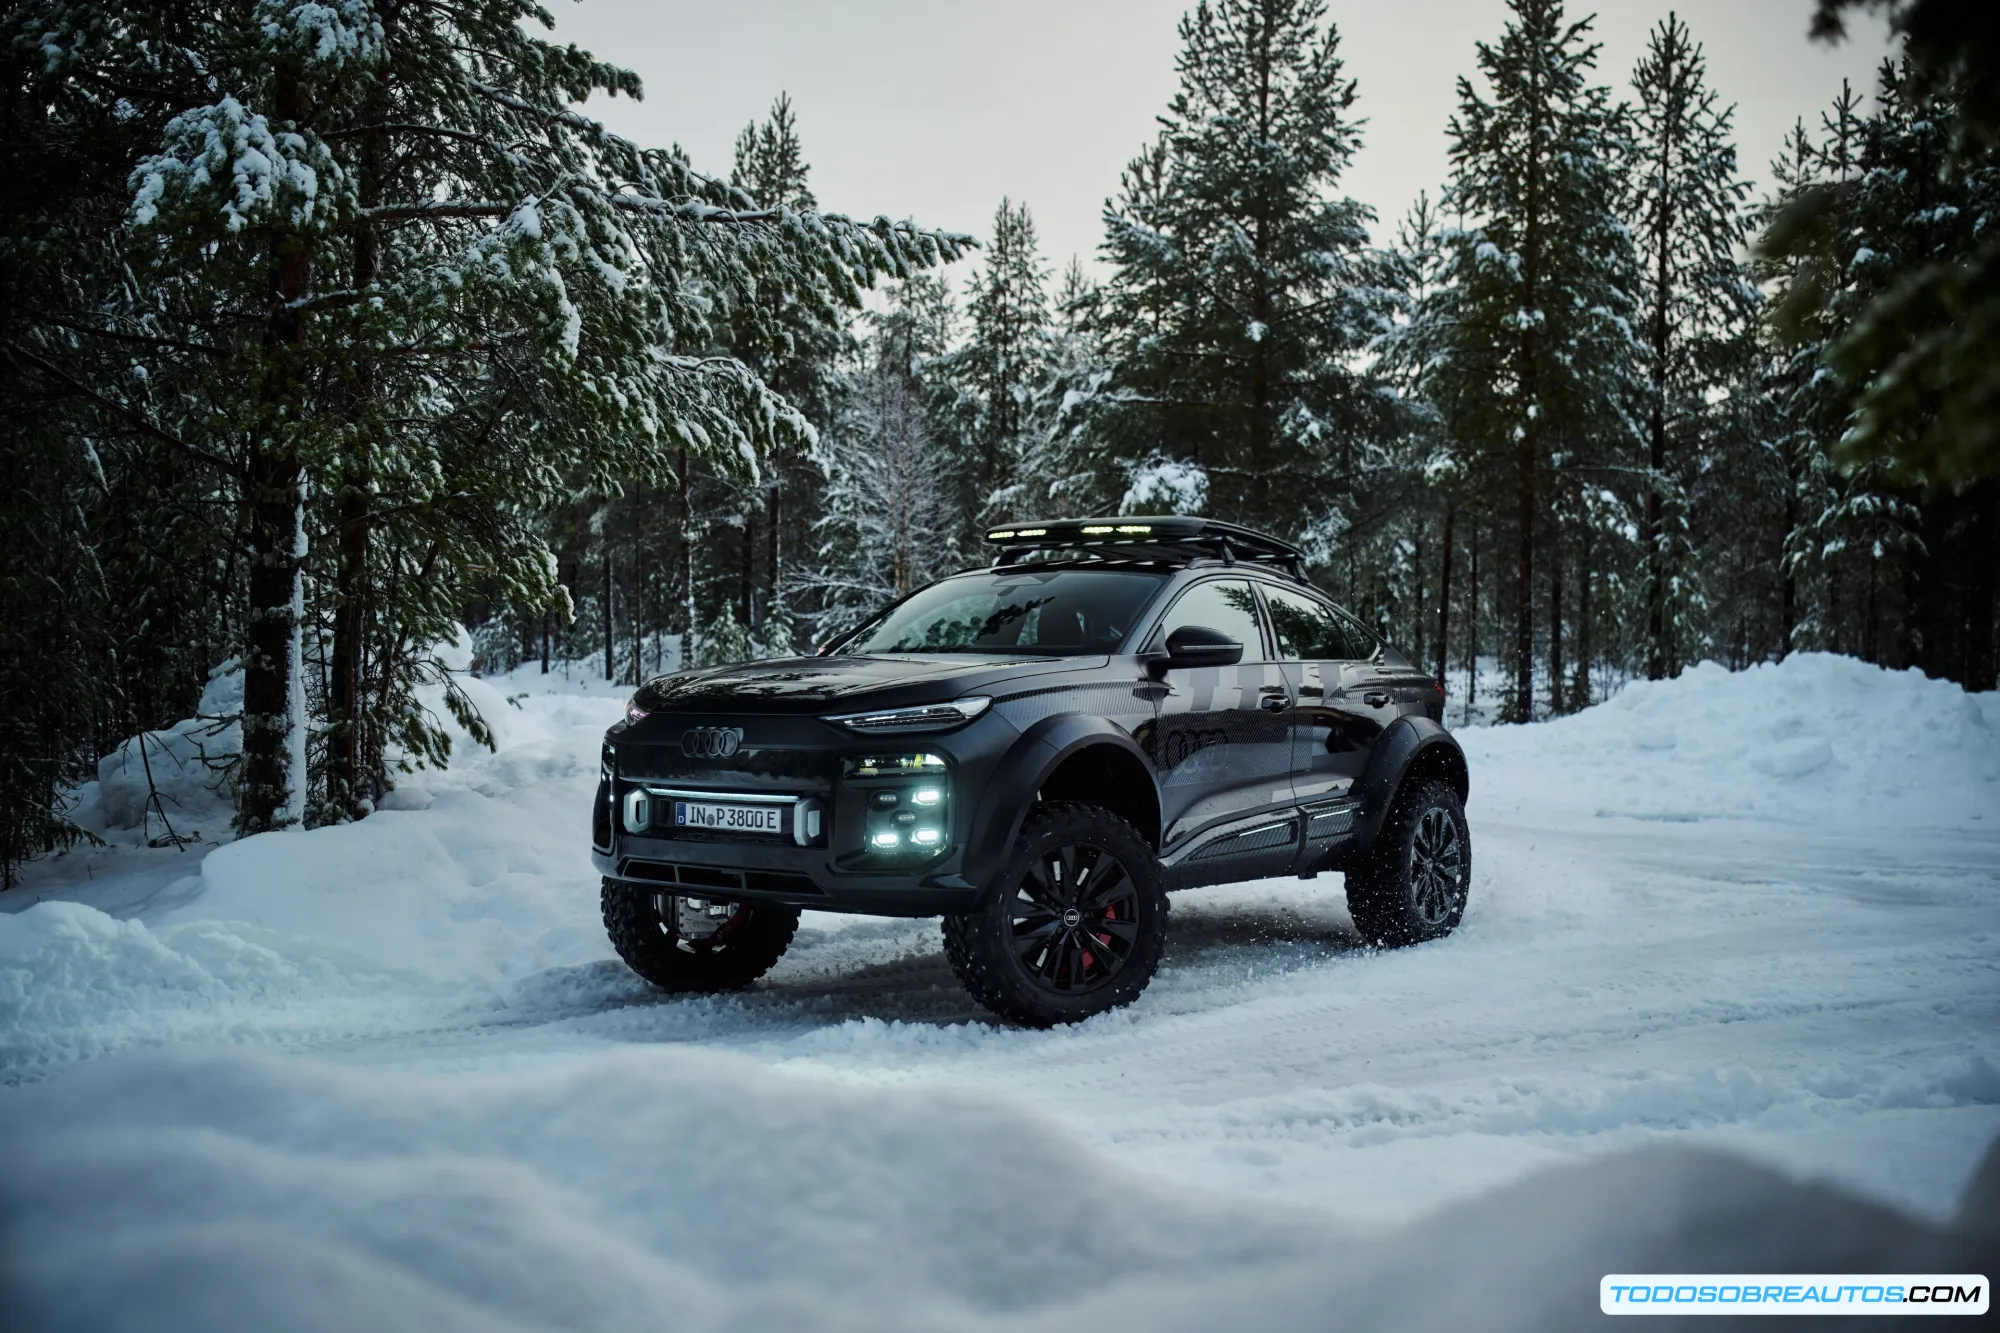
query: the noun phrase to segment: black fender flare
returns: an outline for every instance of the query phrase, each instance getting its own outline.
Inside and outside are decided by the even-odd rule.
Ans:
[[[1160,808],[1159,778],[1151,759],[1129,733],[1105,718],[1081,714],[1062,714],[1035,722],[1014,741],[996,766],[977,813],[965,863],[983,897],[1018,836],[1039,791],[1062,764],[1078,752],[1094,746],[1112,746],[1135,759],[1148,776],[1155,810]]]
[[[1375,743],[1367,768],[1353,789],[1361,805],[1360,822],[1347,854],[1351,858],[1365,854],[1378,834],[1397,793],[1413,767],[1436,768],[1464,800],[1469,791],[1469,776],[1464,754],[1454,737],[1439,723],[1427,717],[1405,715],[1390,724]]]

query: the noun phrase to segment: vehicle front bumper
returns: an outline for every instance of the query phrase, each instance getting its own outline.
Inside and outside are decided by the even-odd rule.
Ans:
[[[816,910],[910,917],[957,914],[974,910],[995,873],[1009,830],[987,826],[1014,813],[993,788],[992,775],[1022,735],[1011,723],[990,714],[947,732],[874,738],[849,735],[818,719],[740,719],[757,750],[715,764],[688,760],[661,742],[677,738],[686,723],[731,722],[731,718],[647,719],[634,728],[615,727],[608,739],[591,860],[603,877],[693,897],[768,902]],[[939,854],[899,864],[867,855],[859,831],[867,779],[847,776],[846,762],[859,754],[911,751],[939,754],[948,762],[950,842]],[[723,801],[811,798],[824,812],[824,835],[807,846],[789,836],[724,838],[662,831],[631,832],[623,825],[621,801],[637,788],[695,790]]]
[[[767,844],[708,842],[696,844],[621,833],[618,847],[611,853],[593,847],[592,861],[602,876],[693,897],[768,902],[814,910],[911,917],[960,914],[976,907],[981,887],[962,873],[962,853],[954,853],[913,873],[858,873],[830,868],[824,850]]]

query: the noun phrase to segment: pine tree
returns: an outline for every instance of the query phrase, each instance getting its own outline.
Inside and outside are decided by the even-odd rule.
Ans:
[[[475,595],[538,608],[557,596],[534,516],[575,494],[674,482],[685,460],[755,476],[761,455],[811,434],[798,412],[742,361],[714,354],[723,329],[773,338],[792,313],[834,324],[876,273],[902,274],[956,252],[962,241],[900,225],[762,208],[669,153],[639,150],[569,108],[591,91],[637,93],[633,75],[535,37],[523,20],[547,21],[529,0],[467,0],[431,5],[218,0],[174,9],[182,59],[205,76],[162,91],[150,108],[159,141],[132,169],[130,326],[151,341],[144,365],[148,419],[240,492],[246,686],[240,824],[252,832],[300,817],[306,696],[323,715],[324,817],[362,812],[385,783],[393,751],[417,762],[441,758],[444,732],[425,717],[417,687],[451,680],[431,652]],[[135,391],[121,384],[117,403],[136,412]]]
[[[1865,565],[1864,588],[1848,602],[1860,608],[1860,633],[1854,649],[1875,662],[1942,666],[1964,676],[1964,662],[1951,663],[1937,624],[1925,624],[1923,589],[1952,579],[1946,552],[1925,541],[1927,530],[1948,541],[1949,512],[1958,507],[1949,491],[1927,485],[1926,476],[1894,461],[1914,457],[1950,406],[1935,394],[1904,404],[1895,417],[1871,419],[1876,385],[1903,375],[1905,351],[1873,341],[1859,331],[1882,317],[1884,301],[1939,263],[1970,256],[1982,244],[1983,220],[2000,217],[2000,169],[1948,173],[1955,108],[1902,66],[1885,63],[1879,76],[1876,111],[1862,128],[1858,170],[1837,194],[1835,207],[1840,229],[1832,257],[1845,260],[1832,308],[1844,325],[1823,355],[1848,392],[1840,406],[1853,411],[1835,451],[1848,457],[1836,498],[1819,520],[1827,556]],[[1857,432],[1872,432],[1884,448],[1880,453],[1847,454]],[[1975,559],[1991,567],[1992,546]],[[1882,359],[1860,355],[1871,346]]]
[[[1094,425],[1109,454],[1133,470],[1159,461],[1197,470],[1207,479],[1212,507],[1239,520],[1292,534],[1341,528],[1369,447],[1392,432],[1393,403],[1359,362],[1371,342],[1388,327],[1392,265],[1367,245],[1368,209],[1334,193],[1359,141],[1354,82],[1345,76],[1323,0],[1206,0],[1181,21],[1180,88],[1163,119],[1162,137],[1127,168],[1119,200],[1107,206],[1104,256],[1118,267],[1105,296],[1112,381],[1093,403]]]
[[[1638,436],[1631,414],[1639,349],[1631,333],[1637,277],[1630,237],[1618,214],[1625,129],[1605,89],[1588,84],[1598,48],[1588,41],[1589,21],[1566,23],[1559,0],[1509,0],[1514,16],[1498,44],[1477,46],[1488,94],[1461,78],[1458,110],[1449,127],[1453,173],[1445,207],[1468,221],[1447,234],[1449,290],[1440,303],[1452,313],[1439,373],[1453,426],[1483,457],[1480,472],[1512,489],[1513,563],[1510,721],[1533,719],[1537,545],[1561,552],[1547,477],[1578,476]],[[1552,627],[1562,626],[1560,586],[1551,583]],[[1560,697],[1560,674],[1551,673],[1552,702]],[[1552,661],[1561,641],[1551,634]]]
[[[1829,351],[1829,362],[1855,386],[1856,418],[1840,449],[1848,461],[1886,460],[1898,476],[1959,483],[2000,476],[2000,229],[1985,226],[1961,245],[1935,255],[1874,295],[1865,313]],[[1812,28],[1814,37],[1838,41],[1844,34],[1844,10],[1861,5],[1884,13],[1902,46],[1899,98],[1928,105],[1942,118],[1941,175],[1979,194],[1978,180],[2000,165],[2000,30],[1991,5],[1954,0],[1818,0]],[[1833,196],[1816,191],[1794,201],[1772,235],[1780,249],[1824,224]]]
[[[1684,23],[1671,14],[1650,33],[1648,50],[1634,71],[1633,230],[1639,251],[1647,378],[1645,530],[1645,671],[1653,680],[1677,673],[1694,635],[1687,619],[1699,598],[1687,513],[1687,490],[1717,446],[1722,425],[1708,390],[1741,381],[1759,299],[1745,279],[1738,256],[1749,225],[1742,206],[1749,187],[1738,178],[1731,134],[1732,108],[1721,107],[1706,81],[1705,58]]]
[[[925,373],[935,370],[939,332],[950,325],[943,284],[920,278],[897,287],[888,312],[870,316],[871,333],[828,441],[822,515],[817,524],[818,550],[815,566],[800,576],[796,589],[817,607],[811,615],[815,636],[823,641],[854,626],[875,610],[958,566],[958,545],[949,529],[955,498],[949,451],[940,448],[935,427],[939,398],[925,383]]]
[[[723,482],[702,487],[741,516],[735,531],[740,543],[735,603],[760,656],[790,651],[791,621],[781,594],[791,553],[808,547],[816,511],[811,491],[816,464],[801,451],[787,451],[770,459],[758,484],[752,488]],[[844,316],[829,320],[801,305],[768,327],[766,338],[742,329],[730,335],[730,352],[749,365],[817,428],[831,421],[840,389],[838,367],[850,337]],[[746,126],[736,141],[731,183],[760,205],[810,213],[818,204],[808,182],[810,171],[790,96],[780,93],[765,121]],[[760,561],[765,570],[761,581],[755,574]]]
[[[1471,461],[1448,425],[1446,399],[1455,377],[1443,372],[1442,358],[1450,354],[1451,290],[1448,281],[1444,223],[1439,208],[1424,191],[1398,225],[1395,253],[1403,270],[1399,284],[1404,302],[1395,330],[1381,341],[1382,365],[1410,405],[1406,430],[1397,444],[1398,470],[1411,480],[1410,514],[1417,539],[1410,544],[1409,596],[1413,617],[1397,627],[1396,639],[1417,649],[1420,659],[1429,629],[1422,609],[1430,602],[1421,550],[1423,529],[1434,512],[1438,518],[1435,675],[1443,683],[1449,656],[1453,562],[1460,515],[1477,494],[1469,483]]]
[[[1021,515],[1077,516],[1115,509],[1118,495],[1104,483],[1117,469],[1101,456],[1090,428],[1089,406],[1111,377],[1102,340],[1102,293],[1075,256],[1066,267],[1055,300],[1047,372],[1040,381],[1029,417],[1034,424],[1017,485]],[[1198,513],[1202,506],[1194,505],[1175,512]]]
[[[1038,426],[1034,413],[1038,392],[1051,370],[1050,317],[1045,289],[1046,278],[1028,205],[1003,199],[995,213],[993,235],[983,270],[974,281],[967,309],[970,328],[968,343],[953,356],[950,371],[967,392],[970,420],[965,424],[964,521],[968,529],[1022,513],[1024,465]]]

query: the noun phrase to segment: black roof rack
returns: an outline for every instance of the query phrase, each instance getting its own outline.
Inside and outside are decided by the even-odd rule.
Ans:
[[[984,539],[1002,549],[997,565],[1016,564],[1034,551],[1088,550],[1106,555],[1185,563],[1205,555],[1231,563],[1241,561],[1274,567],[1305,582],[1304,553],[1292,544],[1239,525],[1206,518],[1167,515],[1027,521],[989,528]]]

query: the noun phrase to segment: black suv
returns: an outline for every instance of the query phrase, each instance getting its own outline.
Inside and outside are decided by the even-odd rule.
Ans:
[[[606,925],[619,955],[646,980],[675,992],[739,988],[763,974],[789,946],[801,908],[944,919],[944,949],[958,977],[984,1006],[1036,1026],[1074,1021],[1136,999],[1153,975],[1162,949],[1169,890],[1280,875],[1344,870],[1350,915],[1368,941],[1393,946],[1446,935],[1463,917],[1470,878],[1466,760],[1442,724],[1443,689],[1307,583],[1298,549],[1236,525],[1179,516],[1029,522],[988,532],[997,561],[918,589],[811,656],[679,672],[643,685],[605,739],[593,834]]]

